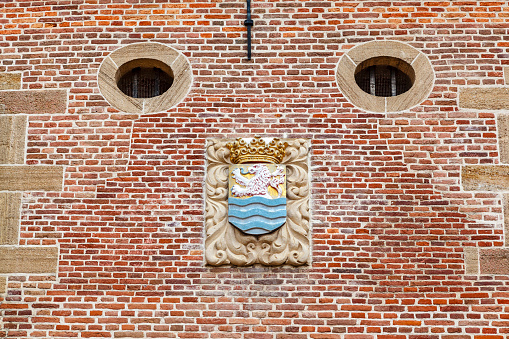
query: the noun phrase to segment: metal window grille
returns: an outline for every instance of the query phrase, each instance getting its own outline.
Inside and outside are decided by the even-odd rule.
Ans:
[[[169,75],[160,69],[155,67],[151,68],[135,67],[120,78],[117,85],[123,93],[134,98],[151,98],[162,94],[170,88],[173,80]]]
[[[363,91],[376,96],[387,97],[395,96],[403,93],[409,90],[412,86],[412,82],[409,76],[395,67],[383,65],[373,65],[357,73],[355,77],[356,82]]]

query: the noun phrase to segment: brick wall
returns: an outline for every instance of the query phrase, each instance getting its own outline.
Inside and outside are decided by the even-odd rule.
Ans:
[[[509,336],[509,268],[504,239],[504,197],[509,186],[482,184],[485,173],[497,184],[508,178],[501,151],[506,95],[504,68],[509,62],[509,2],[453,1],[317,1],[253,0],[253,60],[246,61],[244,1],[69,0],[39,1],[3,0],[0,4],[0,93],[1,136],[11,135],[20,128],[25,131],[24,145],[17,140],[10,149],[18,155],[2,161],[0,193],[20,197],[19,206],[0,209],[3,225],[19,225],[0,246],[0,337],[15,338],[385,338],[438,338],[501,339]],[[250,136],[255,134],[311,139],[312,265],[301,267],[209,267],[204,264],[204,202],[205,144],[207,138]],[[342,55],[351,48],[372,40],[399,40],[416,48],[428,57],[435,71],[435,86],[425,101],[411,109],[395,113],[369,113],[351,105],[336,84],[335,70]],[[163,42],[181,51],[190,61],[194,77],[191,90],[182,103],[163,113],[141,115],[122,113],[109,105],[99,91],[96,72],[107,54],[127,44],[144,41]],[[43,167],[63,170],[63,185],[47,187],[37,175],[23,181],[25,171]],[[14,117],[26,118],[26,127],[3,127]],[[58,265],[53,260],[55,247],[58,251]],[[17,187],[3,184],[22,181]]]

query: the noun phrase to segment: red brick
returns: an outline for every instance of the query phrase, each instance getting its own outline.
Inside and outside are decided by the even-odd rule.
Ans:
[[[466,164],[492,165],[502,163],[499,118],[505,111],[466,110],[457,106],[461,87],[505,87],[504,68],[508,66],[506,2],[403,1],[399,2],[253,1],[253,60],[246,61],[245,2],[205,1],[83,1],[3,1],[0,46],[0,72],[21,73],[22,91],[2,91],[3,113],[28,115],[26,166],[64,166],[65,172],[64,191],[24,192],[17,246],[59,246],[59,266],[56,274],[6,276],[5,291],[0,290],[0,307],[3,324],[0,337],[23,339],[36,337],[55,338],[139,337],[144,338],[232,338],[479,339],[502,338],[507,335],[507,276],[466,274],[465,249],[504,249],[505,230],[502,194],[486,190],[470,191],[463,189],[460,172]],[[204,264],[204,187],[206,139],[257,135],[311,139],[310,175],[312,264],[302,267],[210,267]],[[401,112],[373,113],[354,107],[337,86],[335,71],[340,58],[351,49],[371,40],[402,40],[429,57],[434,70],[434,88],[421,104]],[[194,77],[192,87],[184,101],[164,112],[142,115],[119,112],[105,100],[97,85],[98,67],[110,52],[131,43],[149,40],[173,46],[189,59]]]

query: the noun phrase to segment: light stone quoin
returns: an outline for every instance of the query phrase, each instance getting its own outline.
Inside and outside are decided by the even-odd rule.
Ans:
[[[7,286],[7,275],[32,273],[39,274],[53,274],[57,273],[58,257],[58,246],[19,246],[22,199],[22,191],[63,191],[64,177],[64,166],[58,165],[49,165],[37,166],[25,164],[25,158],[27,138],[27,130],[29,115],[52,114],[65,114],[67,109],[67,90],[21,90],[21,74],[0,73],[0,224],[0,296],[6,292]]]
[[[309,238],[310,224],[309,199],[310,187],[308,171],[309,141],[304,139],[288,139],[283,141],[287,143],[286,151],[281,162],[286,168],[286,221],[283,225],[272,232],[255,236],[244,233],[230,223],[228,219],[229,167],[232,163],[228,145],[234,140],[220,139],[210,139],[207,144],[206,205],[205,226],[206,230],[205,255],[207,264],[215,266],[225,265],[248,266],[255,264],[260,264],[268,266],[287,265],[298,266],[308,264],[310,260],[310,242]]]
[[[468,274],[476,274],[505,275],[509,274],[509,156],[509,115],[505,112],[509,104],[509,90],[507,86],[509,77],[509,67],[503,67],[505,86],[470,86],[459,88],[458,104],[460,108],[483,111],[487,110],[492,111],[496,115],[497,125],[498,149],[500,164],[474,165],[464,165],[461,170],[461,182],[464,190],[482,192],[496,192],[501,194],[504,225],[504,248],[485,248],[481,247],[465,248],[465,261]]]

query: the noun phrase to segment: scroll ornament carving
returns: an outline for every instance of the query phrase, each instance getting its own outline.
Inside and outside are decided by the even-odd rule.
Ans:
[[[298,266],[308,264],[310,255],[309,226],[310,221],[309,204],[310,185],[309,183],[308,168],[309,141],[303,139],[285,140],[288,144],[282,164],[286,165],[287,177],[287,219],[285,224],[274,232],[260,236],[248,235],[239,230],[228,222],[228,170],[230,163],[230,151],[226,146],[232,140],[218,139],[208,140],[207,147],[206,200],[205,223],[206,234],[205,247],[205,255],[207,263],[214,266],[226,265],[247,266],[255,264],[261,264],[269,266],[286,265]]]

